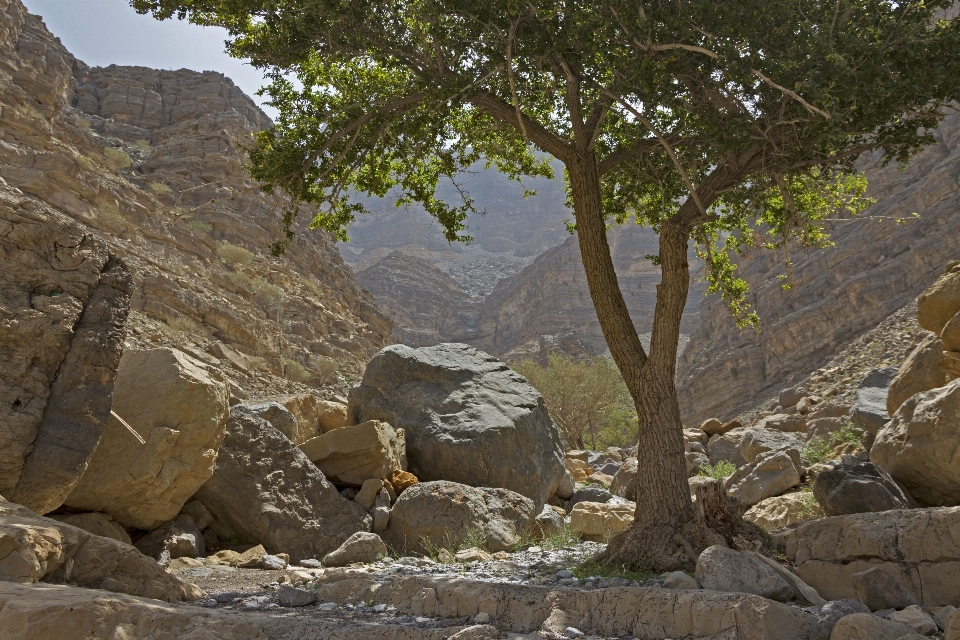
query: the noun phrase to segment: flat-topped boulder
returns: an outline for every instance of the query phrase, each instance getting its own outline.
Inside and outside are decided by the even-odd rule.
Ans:
[[[517,492],[533,500],[539,509],[555,491],[564,473],[563,455],[558,431],[550,417],[541,395],[521,376],[495,357],[463,344],[442,344],[419,349],[393,344],[379,352],[368,364],[361,384],[350,390],[348,410],[357,423],[378,419],[406,432],[407,467],[420,481],[445,480],[477,487],[497,487]]]

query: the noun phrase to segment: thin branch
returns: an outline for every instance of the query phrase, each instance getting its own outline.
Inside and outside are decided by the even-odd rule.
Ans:
[[[758,77],[770,86],[782,92],[786,95],[796,100],[810,112],[821,116],[827,120],[831,120],[830,114],[815,107],[807,102],[795,92],[774,82],[757,69],[751,69],[752,73]]]
[[[145,444],[145,440],[124,420],[114,411],[111,408],[110,415],[112,416],[120,422],[141,444]]]
[[[529,142],[529,140],[522,115],[513,72],[512,59],[512,46],[515,35],[516,29],[519,24],[520,17],[511,22],[508,36],[506,50],[506,60],[508,80],[516,112],[517,120],[520,132],[525,142]]]

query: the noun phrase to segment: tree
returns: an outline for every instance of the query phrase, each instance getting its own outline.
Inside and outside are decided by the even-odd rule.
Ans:
[[[745,304],[746,285],[736,277],[735,255],[749,245],[788,250],[792,241],[821,246],[829,241],[821,225],[826,216],[863,209],[865,182],[856,172],[858,157],[901,162],[932,139],[944,105],[960,97],[960,22],[943,18],[954,0],[800,0],[773,3],[760,0],[554,0],[133,0],[134,7],[161,19],[174,16],[230,30],[230,51],[270,70],[273,80],[266,93],[280,114],[275,127],[260,134],[250,152],[252,176],[269,192],[282,189],[292,200],[284,216],[288,236],[273,247],[282,251],[301,204],[320,207],[312,223],[346,239],[346,228],[363,207],[349,198],[352,191],[382,196],[395,187],[403,194],[400,203],[419,202],[437,219],[450,241],[467,239],[464,222],[473,202],[445,203],[435,198],[436,186],[481,158],[513,178],[551,174],[538,149],[562,162],[588,284],[606,342],[632,396],[639,418],[638,500],[635,523],[610,543],[605,558],[658,571],[688,566],[699,550],[730,537],[693,507],[687,487],[679,408],[674,383],[680,321],[690,278],[686,246],[694,241],[706,262],[706,277],[744,324],[756,319]],[[649,352],[642,347],[619,288],[606,237],[606,226],[632,219],[659,232],[659,254],[653,258],[661,269]]]
[[[566,449],[585,449],[587,440],[594,451],[599,447],[632,445],[636,432],[636,415],[632,400],[623,378],[612,361],[607,358],[577,359],[560,353],[549,353],[547,357],[547,366],[541,366],[533,360],[525,359],[511,365],[513,369],[525,377],[542,395],[552,418],[557,425]]]

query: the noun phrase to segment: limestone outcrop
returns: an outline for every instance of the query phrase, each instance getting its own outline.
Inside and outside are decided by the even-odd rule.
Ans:
[[[349,410],[356,422],[379,420],[405,432],[407,462],[410,472],[422,481],[445,480],[477,487],[497,487],[517,492],[533,500],[538,510],[555,491],[564,473],[559,434],[548,413],[541,395],[520,376],[494,357],[463,344],[442,344],[419,349],[398,345],[385,348],[367,365],[361,384],[349,391]]]
[[[76,509],[107,513],[125,527],[150,530],[174,518],[186,502],[212,474],[229,413],[227,384],[217,370],[175,349],[128,350],[122,357],[114,391],[113,411],[143,438],[143,445],[115,418],[111,419],[83,477],[66,500],[66,504]]]
[[[370,530],[370,518],[362,507],[342,497],[316,466],[284,435],[240,404],[232,407],[223,442],[220,447],[212,477],[199,489],[196,496],[218,521],[220,526],[231,530],[250,543],[261,543],[271,553],[288,553],[294,562],[304,559],[321,558],[338,547],[355,532]]]
[[[0,499],[0,584],[5,582],[34,583],[39,581],[70,584],[168,601],[194,600],[202,596],[202,591],[193,585],[185,583],[166,573],[162,567],[130,545],[97,535],[59,521],[39,516],[22,506]]]

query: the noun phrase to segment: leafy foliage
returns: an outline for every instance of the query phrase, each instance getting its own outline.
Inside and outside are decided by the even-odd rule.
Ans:
[[[132,162],[129,156],[122,150],[112,147],[107,147],[102,151],[109,164],[116,169],[121,169],[131,167]]]
[[[583,449],[587,447],[596,450],[612,446],[626,446],[636,441],[638,424],[630,393],[618,369],[610,359],[601,357],[588,360],[578,360],[562,354],[549,354],[547,367],[543,367],[531,360],[524,360],[512,365],[513,369],[525,377],[543,396],[551,416],[559,428],[566,449]]]
[[[714,465],[707,465],[700,468],[698,475],[712,478],[721,479],[731,476],[736,470],[736,466],[732,463],[726,460],[722,460]]]
[[[803,450],[803,457],[813,464],[826,462],[836,458],[834,451],[837,447],[848,444],[865,449],[865,436],[850,423],[825,437],[817,437],[810,439]]]
[[[223,243],[217,249],[218,255],[225,261],[230,264],[240,264],[247,265],[252,263],[253,255],[250,251],[241,247],[227,243]]]

